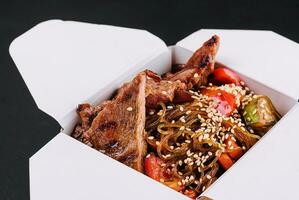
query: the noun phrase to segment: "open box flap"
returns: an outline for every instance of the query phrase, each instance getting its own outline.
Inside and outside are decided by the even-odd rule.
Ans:
[[[159,199],[188,199],[183,195],[159,183],[140,173],[136,173],[136,171],[110,158],[62,133],[60,133],[46,145],[34,155],[30,159],[30,194],[31,200],[42,200],[64,199],[79,200],[86,199],[90,200],[109,199],[142,199],[146,200]]]
[[[286,38],[271,31],[259,31],[237,30],[214,30],[204,29],[196,32],[178,42],[177,45],[190,50],[194,51],[206,40],[214,34],[221,36],[221,44],[217,58],[218,61],[246,75],[279,91],[281,91],[287,95],[295,99],[299,99],[299,80],[298,76],[299,72],[299,59],[297,58],[299,54],[299,45],[296,43]]]
[[[288,113],[251,149],[220,178],[215,182],[211,188],[206,191],[203,195],[207,196],[214,199],[230,200],[275,199],[299,199],[298,181],[299,177],[299,165],[298,148],[299,134],[297,126],[299,117],[299,103]]]
[[[39,24],[13,41],[10,47],[10,53],[33,97],[39,108],[52,116],[59,121],[67,113],[76,108],[78,104],[87,100],[90,96],[98,91],[102,88],[107,87],[110,82],[116,79],[136,65],[149,57],[168,50],[163,41],[146,31],[105,25],[99,25],[76,22],[56,20],[51,20]]]

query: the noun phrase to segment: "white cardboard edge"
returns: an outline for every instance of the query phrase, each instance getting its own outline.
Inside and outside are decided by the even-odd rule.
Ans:
[[[76,200],[89,199],[87,200],[112,199],[135,199],[135,198],[147,200],[158,199],[187,199],[185,196],[147,177],[99,152],[78,141],[63,133],[60,133],[55,137],[32,157],[30,159],[30,194],[31,200],[51,200],[55,199],[60,200],[69,199]]]

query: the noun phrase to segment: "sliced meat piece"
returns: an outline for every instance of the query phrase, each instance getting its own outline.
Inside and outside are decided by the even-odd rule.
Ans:
[[[187,85],[188,89],[192,88],[194,86],[199,87],[203,85],[207,84],[207,79],[210,74],[214,71],[215,58],[220,44],[220,38],[216,35],[213,36],[213,37],[204,43],[202,47],[197,50],[188,61],[187,64],[182,67],[181,66],[181,70],[171,75],[169,73],[166,79],[167,80],[174,81],[179,80]]]
[[[146,144],[144,138],[145,112],[145,92],[146,76],[144,72],[142,72],[135,77],[132,81],[124,85],[119,89],[118,93],[114,99],[108,102],[102,107],[97,115],[92,122],[90,127],[83,135],[84,139],[92,144],[94,148],[119,161],[130,167],[142,172],[143,170],[143,160],[145,153]]]
[[[168,103],[168,102],[172,102],[175,96],[175,94],[178,89],[185,90],[186,88],[185,84],[179,81],[174,81],[176,82],[161,80],[160,82],[156,82],[152,79],[148,79],[147,81],[146,88],[145,93],[146,91],[146,106],[149,108],[155,108],[159,102]]]
[[[170,102],[183,103],[192,100],[191,95],[186,91],[194,87],[198,88],[203,85],[207,85],[207,78],[214,71],[215,58],[220,42],[220,38],[216,35],[204,43],[202,47],[197,50],[188,61],[186,65],[182,65],[177,69],[178,71],[174,73],[166,73],[162,78],[158,75],[148,70],[147,69],[146,73],[149,78],[147,81],[146,90],[146,106],[150,108],[155,108],[159,102],[166,103]]]

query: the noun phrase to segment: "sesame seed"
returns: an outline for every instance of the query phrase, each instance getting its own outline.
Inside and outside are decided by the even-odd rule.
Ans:
[[[164,179],[160,179],[160,182],[164,182]]]
[[[159,116],[161,116],[163,114],[163,110],[161,110],[156,114]]]
[[[150,157],[150,154],[149,154],[145,157],[148,158]]]
[[[153,136],[149,136],[148,139],[151,140],[155,138]]]
[[[184,110],[182,106],[179,107],[180,111],[183,111]]]
[[[207,175],[207,179],[211,180],[209,179],[213,178],[209,175]]]
[[[209,138],[209,134],[204,134],[203,137],[203,139],[205,139]]]
[[[185,127],[183,126],[181,126],[179,130],[185,130]]]
[[[152,115],[156,112],[153,111],[150,111],[149,114]]]
[[[194,79],[195,78],[199,77],[198,73],[195,73],[194,75]]]
[[[167,95],[167,92],[166,91],[162,91],[162,94]]]
[[[156,145],[159,145],[161,143],[158,141],[156,141]]]
[[[170,123],[174,124],[175,122],[175,120],[171,120],[173,121]]]
[[[202,189],[203,192],[205,190],[205,186],[203,186]]]
[[[173,109],[173,106],[167,106],[168,109]]]
[[[191,113],[191,110],[188,110],[186,113],[187,115]]]
[[[133,109],[132,107],[127,107],[127,111],[131,112]]]

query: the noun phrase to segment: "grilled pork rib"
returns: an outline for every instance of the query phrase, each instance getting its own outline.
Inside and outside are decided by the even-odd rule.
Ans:
[[[192,100],[189,94],[185,91],[194,87],[198,88],[202,85],[206,85],[208,76],[214,71],[215,57],[219,47],[220,42],[220,38],[216,35],[215,35],[204,43],[202,47],[197,50],[188,61],[186,65],[180,68],[180,70],[175,73],[169,73],[163,78],[159,77],[158,75],[151,71],[147,71],[147,75],[150,79],[147,81],[146,92],[146,106],[152,108],[153,108],[160,102],[166,103],[175,101],[177,102],[181,102],[184,100]]]
[[[134,80],[124,85],[119,89],[118,93],[114,99],[106,103],[101,110],[93,120],[88,130],[84,132],[83,136],[84,140],[90,142],[94,148],[107,155],[125,164],[130,167],[142,172],[143,170],[143,160],[145,153],[144,127],[145,123],[145,93],[146,76],[144,72],[142,72],[135,77]]]

